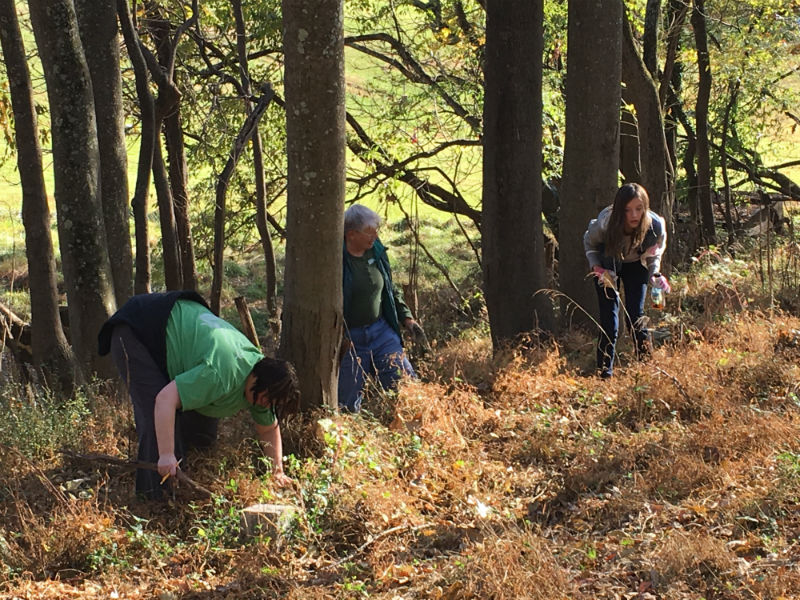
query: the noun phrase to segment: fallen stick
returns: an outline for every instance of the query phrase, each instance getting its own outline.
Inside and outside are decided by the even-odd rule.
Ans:
[[[157,464],[151,463],[128,460],[104,454],[79,454],[69,450],[63,449],[61,453],[71,458],[85,461],[91,463],[101,463],[116,466],[127,469],[144,469],[158,471]],[[202,493],[210,497],[214,495],[211,491],[196,482],[178,468],[177,473],[177,480]]]
[[[675,376],[671,374],[659,367],[654,366],[655,370],[665,376],[672,380],[672,381],[687,403],[691,401],[689,396],[681,384],[679,380]]]

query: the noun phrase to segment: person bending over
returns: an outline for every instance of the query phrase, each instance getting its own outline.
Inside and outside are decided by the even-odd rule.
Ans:
[[[219,418],[233,415],[247,407],[255,422],[256,433],[268,457],[272,460],[273,476],[279,485],[285,485],[290,479],[283,474],[281,434],[278,419],[299,408],[298,382],[293,368],[288,362],[267,357],[231,324],[213,314],[201,296],[191,290],[137,295],[128,300],[103,326],[99,334],[99,354],[104,355],[110,352],[120,376],[127,385],[133,405],[138,442],[138,461],[157,464],[158,470],[138,469],[136,475],[136,493],[148,499],[161,499],[167,476],[175,476],[186,450],[191,447],[206,448],[216,440]]]
[[[630,182],[619,189],[612,205],[603,209],[596,218],[591,220],[583,238],[585,254],[595,277],[595,288],[598,296],[601,331],[597,348],[597,366],[603,378],[612,377],[619,324],[619,282],[624,289],[627,328],[633,332],[637,357],[641,357],[648,352],[648,332],[643,323],[644,306],[647,284],[670,291],[669,281],[659,273],[661,258],[666,247],[666,227],[664,218],[649,209],[649,198],[644,186]]]

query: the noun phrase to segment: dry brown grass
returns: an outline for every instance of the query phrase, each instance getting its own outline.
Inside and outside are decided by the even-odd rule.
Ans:
[[[298,484],[294,489],[275,489],[257,455],[246,418],[226,420],[216,449],[190,457],[191,476],[215,493],[213,501],[180,488],[174,505],[135,504],[130,472],[106,466],[79,464],[51,451],[29,461],[10,448],[0,448],[0,566],[7,580],[0,584],[0,595],[47,599],[127,597],[348,599],[593,598],[747,599],[793,597],[800,584],[800,421],[798,319],[780,312],[731,312],[737,306],[728,302],[720,320],[680,313],[668,324],[674,335],[643,364],[624,360],[611,382],[585,375],[592,337],[575,331],[562,340],[540,341],[492,356],[487,339],[472,338],[438,349],[423,370],[426,379],[404,385],[397,396],[371,394],[367,413],[357,416],[316,414],[285,426],[286,450],[297,457],[287,468]],[[134,435],[128,405],[100,397],[78,438],[81,451],[132,457]],[[247,541],[237,537],[236,510],[263,501],[294,503],[303,509],[289,536]],[[67,492],[65,484],[83,478],[88,495]]]

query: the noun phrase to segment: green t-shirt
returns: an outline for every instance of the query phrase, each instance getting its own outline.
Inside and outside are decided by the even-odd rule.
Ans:
[[[347,253],[346,257],[350,265],[352,276],[352,289],[351,298],[347,312],[344,316],[348,327],[353,328],[371,324],[382,316],[381,306],[384,283],[383,277],[376,263],[373,249],[369,248],[360,258]]]
[[[225,417],[234,415],[244,408],[249,409],[256,423],[268,426],[275,421],[271,408],[250,405],[244,394],[245,382],[254,365],[263,358],[262,354],[243,334],[230,324],[212,313],[201,304],[187,300],[178,300],[171,311],[166,332],[167,368],[169,376],[176,382],[183,410],[194,410],[209,417]]]

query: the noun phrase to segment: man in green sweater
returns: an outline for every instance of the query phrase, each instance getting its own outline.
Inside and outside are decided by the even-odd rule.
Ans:
[[[296,376],[290,363],[266,357],[236,328],[213,314],[199,294],[184,291],[134,296],[105,323],[99,335],[99,351],[102,356],[110,351],[120,375],[128,385],[133,405],[139,446],[138,461],[157,464],[158,471],[143,469],[137,471],[136,492],[150,499],[162,498],[162,481],[175,475],[187,447],[207,447],[216,440],[218,418],[233,415],[247,407],[255,422],[256,433],[273,465],[273,476],[281,486],[288,481],[282,469],[282,444],[278,417],[297,410],[299,395]]]

